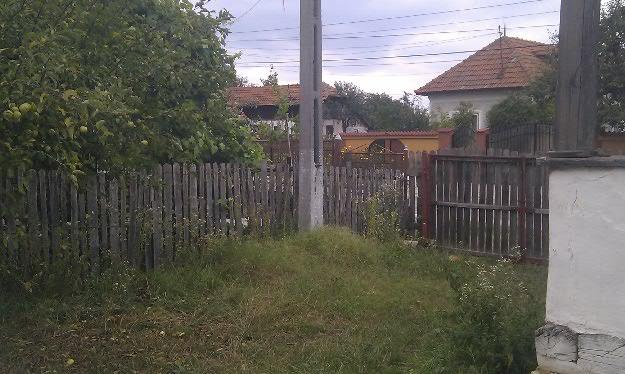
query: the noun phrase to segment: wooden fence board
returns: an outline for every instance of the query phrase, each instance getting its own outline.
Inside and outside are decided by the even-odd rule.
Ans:
[[[214,209],[213,186],[213,165],[206,163],[205,166],[205,186],[206,190],[205,194],[206,202],[206,233],[211,236],[214,232]]]
[[[242,226],[246,226],[249,215],[248,204],[248,200],[247,199],[248,195],[247,190],[248,186],[247,181],[248,174],[247,173],[248,168],[244,166],[241,166],[240,171],[240,190],[239,201],[241,208],[241,222]]]
[[[27,193],[28,215],[28,225],[29,247],[30,254],[28,257],[28,265],[32,265],[34,263],[39,263],[42,258],[40,246],[40,232],[38,198],[38,177],[36,171],[30,170],[28,173],[28,188]],[[76,220],[73,216],[72,219],[72,229],[74,229]],[[72,203],[72,207],[76,206]]]
[[[94,274],[99,271],[100,257],[100,245],[98,228],[99,224],[98,220],[99,216],[98,207],[98,183],[97,176],[89,176],[87,184],[87,219],[89,231],[89,255],[91,270]]]
[[[163,250],[161,258],[161,261],[168,262],[173,261],[174,247],[174,226],[175,218],[173,194],[174,194],[173,169],[172,164],[166,164],[162,166],[163,206],[163,221],[162,225],[163,235]]]
[[[127,251],[128,261],[132,264],[136,266],[138,265],[139,240],[139,230],[140,228],[138,222],[139,207],[138,202],[139,195],[138,194],[138,188],[137,175],[133,175],[129,177],[128,194],[128,204],[129,208],[128,225],[128,238]]]
[[[269,220],[270,209],[269,202],[269,185],[268,176],[267,163],[263,161],[260,166],[260,187],[261,187],[260,191],[262,198],[261,202],[262,206],[262,212],[263,226],[269,226],[271,223],[265,220]]]
[[[221,173],[220,166],[216,164],[212,164],[212,168],[213,176],[212,180],[213,186],[213,210],[214,230],[217,232],[222,233],[224,232],[223,219],[221,211],[221,206],[220,202],[221,197],[220,192],[220,177]]]
[[[182,179],[181,183],[182,199],[181,206],[182,204],[183,223],[182,227],[183,233],[183,244],[186,248],[190,243],[191,210],[190,185],[190,180],[189,167],[186,163],[182,165]]]
[[[174,193],[173,197],[175,218],[174,225],[174,256],[176,251],[184,245],[184,226],[185,226],[183,210],[183,197],[182,174],[181,164],[174,163],[172,167],[173,173],[173,189]]]
[[[152,210],[153,240],[152,244],[153,252],[153,262],[152,264],[153,268],[158,268],[161,266],[163,249],[163,231],[162,227],[163,217],[163,202],[162,198],[163,190],[162,177],[163,179],[162,166],[156,165],[153,171],[154,180],[152,184],[151,197],[152,202],[151,206]]]
[[[47,174],[45,170],[41,170],[38,172],[39,184],[39,202],[41,218],[41,243],[43,259],[47,262],[49,258],[50,253],[48,217],[47,178]]]
[[[189,244],[192,244],[196,242],[199,236],[198,207],[198,172],[197,165],[193,164],[188,166],[189,184],[189,196],[188,207],[189,205],[188,214],[189,236]]]
[[[233,195],[232,204],[234,211],[234,226],[237,233],[242,233],[242,213],[241,190],[241,166],[238,164],[233,164]]]
[[[146,170],[139,173],[140,183],[138,184],[139,196],[138,203],[139,201],[139,216],[139,248],[137,260],[140,267],[141,266],[147,270],[152,268],[153,260],[153,250],[152,246],[153,232],[149,229],[152,225],[151,199],[152,181]]]
[[[205,183],[206,179],[205,174],[205,164],[197,164],[197,194],[198,216],[198,234],[200,238],[206,236],[206,188]]]
[[[102,248],[109,248],[108,237],[108,230],[109,226],[108,219],[108,205],[106,188],[107,182],[105,173],[98,173],[98,198],[99,218],[98,216],[100,227],[100,244]]]
[[[58,175],[58,171],[52,170],[48,172],[47,188],[48,192],[49,225],[51,242],[50,255],[53,259],[59,257],[60,245],[60,229],[59,224],[60,218],[59,214]]]
[[[226,164],[222,163],[219,167],[219,198],[218,205],[220,213],[220,227],[222,234],[227,234],[228,232],[227,218],[228,208],[227,183],[228,176]]]
[[[109,217],[109,234],[110,252],[112,259],[119,262],[120,256],[120,239],[119,235],[120,231],[118,192],[119,194],[118,182],[116,179],[112,179],[109,183],[109,211],[108,209]]]
[[[128,216],[129,204],[127,203],[128,195],[128,187],[127,178],[123,175],[121,175],[118,180],[119,196],[119,221],[120,227],[119,231],[120,237],[120,254],[123,259],[128,260]]]

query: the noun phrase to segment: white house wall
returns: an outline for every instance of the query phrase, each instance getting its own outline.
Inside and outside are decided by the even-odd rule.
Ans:
[[[456,111],[459,106],[462,102],[472,103],[474,111],[479,114],[479,129],[489,128],[487,115],[491,108],[502,101],[516,91],[514,90],[501,90],[488,90],[448,92],[434,93],[429,95],[430,107],[430,112],[432,116],[442,113],[451,114]]]
[[[333,129],[333,135],[337,135],[343,133],[343,123],[341,120],[331,119],[324,119],[322,125],[322,133],[326,136],[326,128],[330,125]],[[257,120],[252,122],[259,124],[263,123],[275,129],[285,129],[285,124],[284,120]],[[355,122],[353,120],[351,125],[347,127],[347,133],[364,133],[368,130],[366,126],[359,122]],[[291,129],[295,126],[295,122],[289,120],[289,126]]]
[[[550,178],[550,251],[547,308],[547,321],[557,325],[566,326],[578,333],[593,334],[604,334],[618,338],[625,339],[625,168],[581,168],[575,169],[552,170]]]

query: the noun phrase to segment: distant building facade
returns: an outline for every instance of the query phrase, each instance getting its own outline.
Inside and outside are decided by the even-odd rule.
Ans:
[[[264,123],[274,128],[286,129],[287,122],[290,128],[295,125],[299,112],[300,84],[287,85],[254,87],[239,87],[231,88],[228,93],[230,105],[236,108],[254,123]],[[367,132],[368,128],[367,124],[359,115],[349,112],[343,103],[343,99],[338,95],[334,87],[324,83],[321,95],[324,105],[322,132],[328,137],[333,137],[343,133],[358,133]],[[288,104],[288,119],[278,119],[279,105],[286,100]]]
[[[512,37],[503,36],[482,49],[415,91],[416,95],[427,96],[430,102],[430,113],[434,120],[442,115],[452,115],[463,102],[471,104],[473,108],[475,117],[474,125],[476,129],[484,129],[489,127],[487,115],[491,108],[513,94],[528,86],[538,76],[548,69],[547,58],[554,47],[546,44]]]

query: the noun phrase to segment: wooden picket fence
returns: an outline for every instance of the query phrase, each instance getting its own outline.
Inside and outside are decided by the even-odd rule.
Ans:
[[[486,255],[505,256],[520,255],[527,259],[543,261],[548,259],[549,234],[548,171],[546,166],[537,162],[535,157],[522,156],[515,152],[505,151],[493,151],[486,155],[473,155],[453,152],[421,155],[422,171],[419,189],[422,200],[423,225],[422,230],[423,235],[435,240],[442,246]]]
[[[118,176],[103,172],[87,177],[76,186],[61,172],[44,170],[0,175],[0,196],[5,197],[0,208],[0,255],[26,269],[35,264],[52,262],[56,259],[71,256],[87,261],[91,270],[97,272],[103,260],[123,259],[137,267],[151,269],[174,260],[178,249],[191,247],[203,238],[213,235],[240,235],[250,232],[268,233],[295,229],[297,220],[297,169],[284,164],[268,165],[263,162],[259,168],[224,163],[193,165],[159,165],[151,171]],[[415,177],[409,178],[403,172],[330,167],[325,169],[327,181],[324,190],[324,215],[326,223],[349,227],[358,232],[365,230],[364,209],[369,198],[388,186],[397,189],[401,220],[406,228],[414,230],[415,212],[407,209],[416,207]]]
[[[193,165],[159,165],[149,172],[114,175],[104,172],[85,177],[77,186],[62,172],[47,170],[0,174],[0,256],[26,269],[34,264],[47,263],[70,256],[86,261],[91,271],[98,271],[102,262],[117,259],[125,260],[137,267],[151,269],[174,260],[180,249],[191,248],[204,238],[216,235],[236,236],[254,232],[266,234],[297,229],[297,168],[283,164],[273,165],[262,164],[256,168],[224,163]],[[528,259],[543,260],[548,259],[548,177],[546,168],[534,158],[503,151],[487,155],[468,155],[461,152],[433,154],[410,154],[404,170],[371,168],[325,167],[324,220],[326,224],[349,227],[355,232],[365,232],[367,224],[365,213],[371,197],[391,191],[404,234],[420,233],[423,237],[435,240],[444,247],[488,255],[504,256],[519,253]]]
[[[404,234],[415,234],[417,230],[417,202],[418,198],[417,183],[417,175],[408,171],[403,171],[391,169],[369,168],[353,168],[348,167],[330,167],[325,169],[324,182],[324,222],[328,224],[349,227],[355,232],[363,232],[366,228],[365,211],[372,196],[384,193],[392,195],[393,205],[397,207],[398,211],[400,227]]]

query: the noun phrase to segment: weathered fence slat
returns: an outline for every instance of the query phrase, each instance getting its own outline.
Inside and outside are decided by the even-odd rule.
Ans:
[[[98,210],[98,183],[97,176],[89,176],[87,183],[87,218],[89,241],[89,255],[91,270],[94,274],[99,271],[100,259],[100,246],[98,224],[99,213]]]
[[[153,238],[152,246],[153,250],[153,268],[159,268],[162,262],[163,242],[163,235],[162,224],[163,218],[162,193],[163,189],[162,178],[162,166],[156,165],[153,171],[153,177],[151,193],[152,201],[151,206],[152,210]]]
[[[104,172],[88,176],[77,185],[71,183],[67,175],[57,171],[31,171],[18,175],[2,172],[0,187],[9,192],[19,187],[19,180],[23,178],[25,191],[22,201],[17,202],[17,211],[0,217],[0,233],[13,236],[24,231],[27,240],[10,240],[10,251],[0,254],[26,267],[36,262],[50,263],[62,255],[88,259],[92,272],[98,272],[105,256],[151,270],[175,259],[176,250],[185,245],[195,245],[200,237],[218,232],[225,235],[243,234],[247,226],[267,232],[295,227],[297,219],[297,166],[269,165],[264,161],[258,169],[237,164],[165,165],[153,167],[149,176],[144,172],[121,175],[117,178]],[[421,153],[409,155],[407,170],[353,168],[350,163],[341,167],[327,167],[324,171],[324,222],[360,232],[367,230],[366,211],[370,199],[388,189],[393,192],[401,227],[404,233],[415,233],[418,214],[422,236],[435,239],[444,247],[496,255],[509,255],[517,246],[531,259],[545,259],[548,255],[548,176],[546,167],[536,164],[536,160],[514,152],[492,151],[487,156],[465,156],[458,152],[449,155]]]
[[[189,205],[188,214],[189,236],[189,244],[192,244],[196,242],[199,236],[199,224],[198,219],[199,215],[198,210],[198,172],[196,164],[191,164],[188,169],[189,181],[189,194],[188,207]]]
[[[184,241],[184,226],[185,226],[183,214],[183,199],[182,172],[180,164],[174,163],[172,167],[173,173],[174,207],[175,219],[173,228],[174,234],[174,257],[176,249],[182,248]]]
[[[173,261],[174,249],[174,227],[175,217],[173,197],[174,190],[173,175],[173,167],[169,163],[162,166],[163,188],[163,221],[162,225],[163,235],[163,250],[161,258],[161,261],[169,262]]]
[[[109,182],[109,221],[109,233],[110,253],[112,258],[118,261],[120,257],[120,236],[119,207],[118,192],[119,194],[118,182],[115,178]]]
[[[206,190],[205,194],[206,202],[206,233],[210,235],[214,233],[214,228],[213,224],[214,214],[213,201],[214,203],[213,194],[213,170],[212,165],[207,163],[205,166],[205,186]]]
[[[124,260],[128,260],[128,219],[129,204],[127,203],[128,195],[128,189],[127,178],[123,175],[121,175],[118,180],[119,196],[119,221],[120,229],[119,227],[120,243],[120,255]]]
[[[431,166],[423,165],[425,180],[430,173],[433,180],[431,184],[434,193],[432,222],[435,226],[435,237],[440,244],[446,247],[500,256],[513,255],[519,247],[524,255],[533,259],[547,259],[548,233],[544,227],[547,223],[548,210],[541,205],[546,199],[544,193],[548,187],[548,176],[545,166],[538,166],[535,159],[505,150],[490,150],[488,156],[464,156],[460,154],[446,155],[434,155]]]

